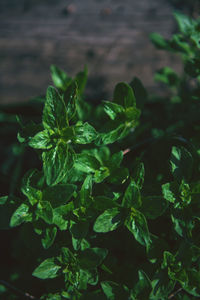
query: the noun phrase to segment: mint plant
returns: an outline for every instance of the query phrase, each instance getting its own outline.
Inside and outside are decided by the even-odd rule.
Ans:
[[[200,255],[199,232],[200,209],[199,198],[200,193],[199,122],[198,112],[199,106],[199,30],[200,20],[193,20],[177,12],[175,16],[181,32],[173,36],[172,40],[166,40],[156,34],[151,35],[151,39],[158,48],[180,53],[183,61],[185,73],[181,76],[167,66],[155,75],[156,79],[168,85],[170,90],[169,96],[165,98],[149,95],[138,78],[134,78],[130,83],[118,83],[114,90],[112,101],[102,101],[99,106],[93,106],[84,99],[84,91],[87,80],[87,68],[72,78],[55,66],[50,67],[54,86],[48,87],[40,124],[33,122],[26,124],[20,121],[21,128],[18,134],[18,141],[24,146],[34,148],[41,162],[41,169],[31,169],[24,176],[15,194],[0,197],[0,205],[11,209],[10,227],[20,226],[24,245],[34,240],[34,250],[30,249],[33,266],[32,273],[33,277],[43,287],[36,294],[40,299],[55,300],[66,299],[81,300],[98,299],[123,300],[198,299],[200,295]]]

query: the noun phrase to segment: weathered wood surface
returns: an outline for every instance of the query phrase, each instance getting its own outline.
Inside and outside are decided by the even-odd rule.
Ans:
[[[89,85],[87,91],[89,97],[110,97],[115,84],[120,81],[130,81],[133,76],[138,76],[149,90],[156,86],[152,78],[155,70],[167,64],[180,69],[177,58],[162,51],[156,51],[150,42],[148,37],[151,32],[158,32],[167,37],[171,35],[175,28],[172,14],[173,10],[168,1],[164,0],[79,0],[75,1],[61,0],[54,1],[44,0],[11,0],[0,0],[0,103],[26,101],[30,98],[45,93],[45,89],[51,82],[49,68],[51,64],[55,64],[67,71],[72,76],[87,64],[89,69],[90,75]]]

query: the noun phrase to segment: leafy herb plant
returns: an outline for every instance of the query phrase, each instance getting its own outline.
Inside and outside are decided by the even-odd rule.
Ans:
[[[13,212],[9,222],[10,227],[20,226],[27,241],[22,240],[26,245],[33,236],[35,249],[31,253],[35,259],[32,275],[37,278],[38,284],[42,282],[42,294],[36,293],[40,299],[55,300],[67,299],[80,300],[98,299],[125,300],[198,299],[200,295],[200,242],[199,238],[200,198],[200,145],[199,138],[200,128],[199,113],[200,75],[199,71],[200,59],[199,53],[200,21],[191,19],[177,12],[175,16],[181,32],[173,36],[172,40],[167,40],[156,34],[151,35],[152,42],[159,48],[181,54],[185,72],[181,76],[167,66],[155,74],[156,79],[169,86],[169,97],[149,96],[138,78],[134,78],[130,84],[122,83],[117,84],[114,90],[112,101],[102,101],[98,107],[86,102],[83,95],[87,79],[87,68],[72,78],[55,66],[51,67],[52,77],[55,87],[51,86],[47,89],[41,123],[32,122],[27,124],[20,121],[21,128],[18,134],[18,140],[24,147],[28,146],[35,149],[41,162],[41,168],[28,170],[15,194],[0,197],[0,204]]]

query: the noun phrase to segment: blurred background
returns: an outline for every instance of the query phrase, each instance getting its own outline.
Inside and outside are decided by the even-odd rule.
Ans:
[[[153,76],[156,70],[166,65],[175,67],[175,69],[180,70],[179,60],[176,56],[154,49],[149,40],[149,33],[157,32],[168,38],[177,29],[171,13],[177,9],[194,16],[200,1],[181,0],[70,0],[0,0],[0,104],[22,102],[26,102],[31,98],[44,94],[47,86],[52,83],[50,75],[50,65],[54,64],[66,71],[71,77],[87,64],[89,71],[89,80],[86,93],[88,97],[95,100],[109,98],[116,83],[120,81],[130,81],[134,76],[138,76],[148,90],[154,91],[155,87]]]

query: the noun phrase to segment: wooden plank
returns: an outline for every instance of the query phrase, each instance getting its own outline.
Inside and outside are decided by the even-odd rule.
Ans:
[[[25,101],[31,97],[45,93],[45,89],[51,82],[49,68],[51,64],[55,64],[67,71],[72,76],[87,64],[90,72],[89,86],[87,90],[88,97],[111,97],[111,92],[118,81],[130,81],[134,75],[141,78],[147,88],[151,89],[156,87],[152,77],[155,70],[167,64],[180,69],[179,61],[171,55],[155,50],[151,44],[148,37],[149,33],[156,31],[169,37],[174,29],[174,22],[172,16],[172,9],[165,0],[132,0],[100,1],[94,0],[74,1],[73,5],[68,1],[58,1],[53,3],[46,1],[25,1],[29,8],[25,10],[21,2],[12,0],[0,1],[0,103],[8,102]],[[71,11],[69,10],[71,4]]]

